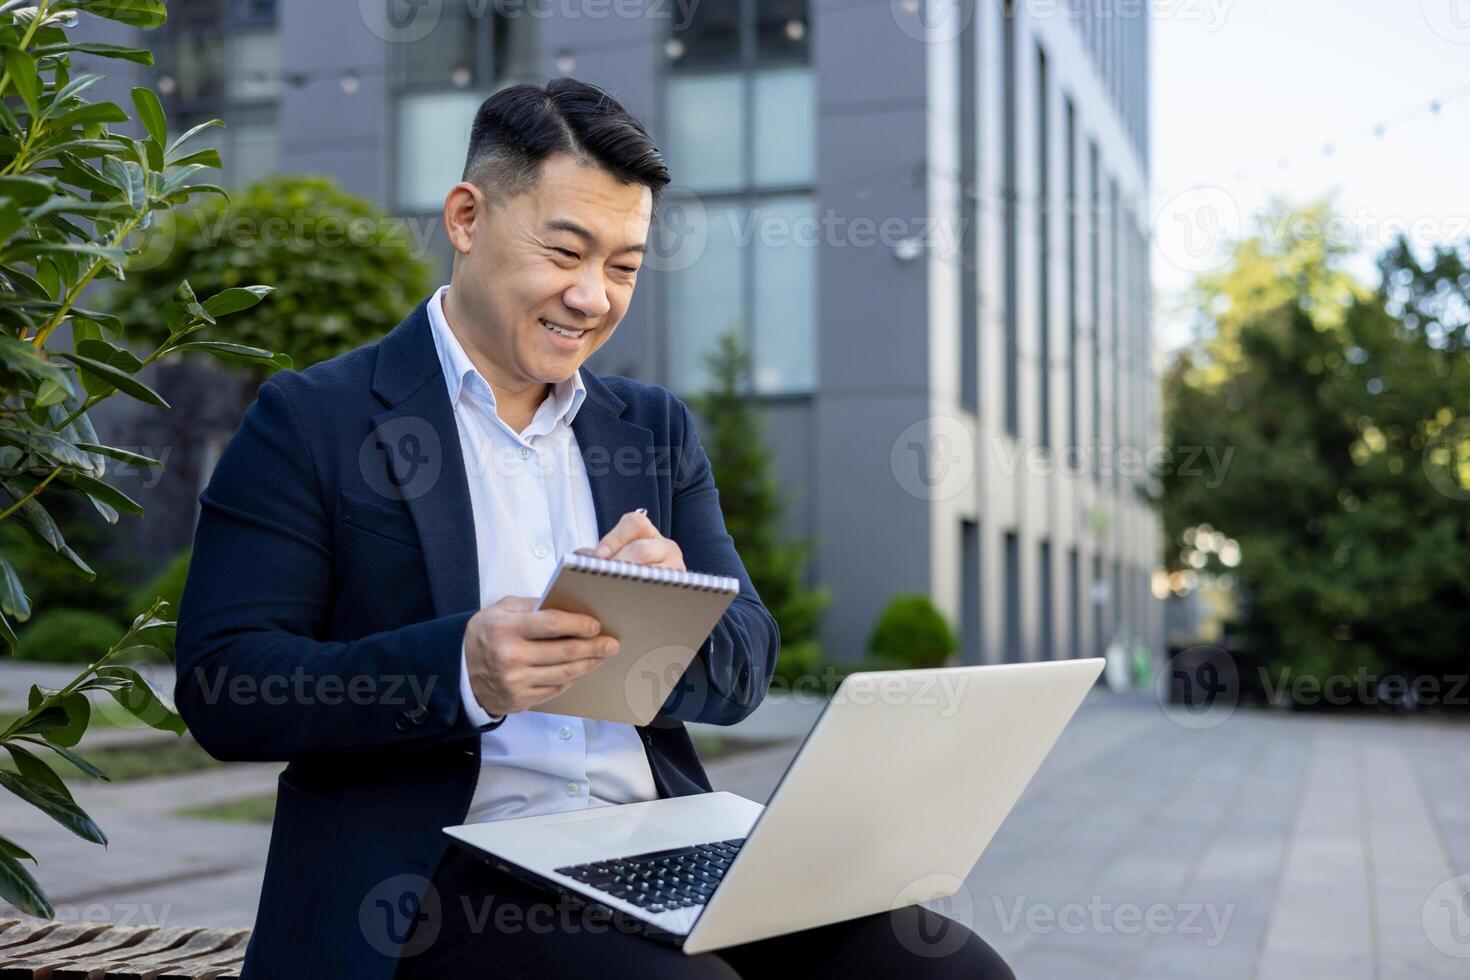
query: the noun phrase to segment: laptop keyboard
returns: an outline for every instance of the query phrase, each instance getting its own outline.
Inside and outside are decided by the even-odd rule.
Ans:
[[[556,868],[557,872],[621,899],[652,913],[656,913],[705,904],[746,838],[736,839],[647,853],[618,859]]]

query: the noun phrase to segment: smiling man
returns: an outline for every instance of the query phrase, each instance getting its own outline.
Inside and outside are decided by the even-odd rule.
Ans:
[[[540,976],[725,977],[789,969],[934,976],[1010,976],[981,940],[918,908],[694,957],[588,918],[450,848],[443,826],[706,792],[711,788],[682,722],[738,723],[758,705],[774,669],[780,638],[725,530],[712,473],[686,406],[663,388],[583,370],[584,361],[611,338],[631,302],[655,204],[670,175],[645,129],[604,91],[570,79],[501,90],[478,109],[462,181],[447,192],[443,222],[455,252],[450,279],[382,340],[302,372],[280,372],[263,386],[203,493],[191,568],[179,615],[177,704],[197,740],[218,759],[283,761],[268,863],[244,975],[256,978]],[[619,651],[591,617],[534,608],[561,555],[580,548],[616,559],[735,577],[741,589],[652,725],[642,728],[529,711]],[[915,954],[898,937],[946,932],[945,957]]]

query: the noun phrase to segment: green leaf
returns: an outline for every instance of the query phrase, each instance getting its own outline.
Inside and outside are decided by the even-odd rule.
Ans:
[[[140,120],[150,137],[162,146],[166,139],[167,130],[163,107],[157,95],[151,90],[145,87],[134,87],[131,91],[132,98]]]
[[[62,129],[90,123],[122,123],[130,121],[130,117],[122,108],[111,102],[85,104],[66,111],[51,121],[49,125]]]
[[[49,119],[55,113],[64,109],[67,102],[78,97],[83,92],[101,82],[105,76],[93,73],[88,73],[64,83],[54,96],[42,115],[42,119]]]
[[[4,62],[16,90],[20,94],[33,120],[38,114],[38,104],[43,82],[36,68],[35,60],[31,54],[19,48],[6,46],[3,53]]]
[[[70,466],[91,473],[97,470],[96,460],[89,458],[88,454],[58,435],[49,432],[28,430],[23,428],[7,426],[0,422],[0,444],[19,446],[43,454],[55,463]],[[28,490],[41,479],[33,474],[22,474],[9,479],[23,490]]]
[[[70,0],[71,6],[98,16],[135,27],[149,29],[160,27],[167,21],[167,11],[162,0]]]
[[[147,204],[147,192],[146,179],[140,163],[130,160],[120,160],[114,157],[109,157],[103,161],[102,174],[113,185],[123,190],[129,203],[135,212],[141,210]]]
[[[236,287],[223,290],[205,300],[202,306],[212,315],[218,317],[245,310],[256,305],[275,291],[275,287],[264,285],[254,285],[243,287]]]
[[[221,169],[223,165],[219,150],[214,148],[207,148],[169,162],[169,166],[180,166],[197,165],[209,168]]]
[[[95,502],[99,501],[119,510],[142,515],[145,509],[140,504],[118,489],[102,481],[71,472],[63,472],[59,479],[81,490]]]
[[[176,151],[197,134],[210,127],[225,127],[224,122],[218,119],[212,119],[196,125],[188,130],[174,141],[168,148],[166,155],[172,164],[172,159]]]
[[[54,819],[64,827],[85,840],[104,845],[108,842],[106,836],[85,812],[72,801],[47,787],[28,780],[14,772],[0,769],[0,785]]]
[[[82,371],[107,382],[119,390],[141,401],[166,409],[171,407],[158,393],[131,375],[106,363],[76,354],[61,352],[56,355],[72,362]]]
[[[2,176],[0,180],[0,196],[11,198],[22,207],[30,207],[48,200],[58,189],[58,182],[55,178],[36,176]]]
[[[100,339],[83,339],[76,344],[76,352],[81,355],[101,362],[131,374],[137,373],[143,366],[141,361],[130,351]]]
[[[45,919],[54,918],[54,909],[44,892],[34,878],[10,852],[8,847],[0,847],[0,897],[23,913]]]
[[[116,701],[134,716],[155,729],[173,732],[182,735],[186,730],[184,722],[178,714],[172,701],[133,668],[121,665],[110,665],[97,670],[98,676],[125,678],[133,683],[128,689],[111,692]]]
[[[110,782],[109,777],[92,763],[66,747],[57,745],[27,736],[22,736],[18,740],[39,746],[47,748],[59,754],[80,771],[93,778]],[[84,684],[78,690],[86,689],[88,685]]]
[[[20,580],[14,568],[8,560],[0,555],[0,611],[21,621],[27,620],[31,613],[31,605]]]
[[[75,43],[51,44],[36,48],[33,52],[37,57],[74,52],[88,54],[100,57],[124,60],[147,66],[155,64],[152,52],[148,50],[112,44],[91,42],[73,42]]]
[[[194,341],[177,345],[169,349],[168,353],[181,352],[207,352],[228,363],[257,367],[264,363],[270,363],[278,368],[287,369],[292,368],[293,362],[289,355],[233,343],[213,341]]]
[[[7,646],[12,653],[18,648],[18,638],[13,628],[6,617],[0,613],[0,638]]]
[[[98,454],[140,467],[161,467],[165,465],[162,461],[126,450],[93,443],[76,443],[77,448],[92,453]]]
[[[18,860],[28,860],[35,862],[34,856],[14,842],[0,835],[0,853],[8,854]]]
[[[35,378],[55,380],[60,384],[66,384],[66,373],[58,366],[50,362],[45,355],[34,346],[7,334],[0,334],[0,362],[10,369]]]
[[[43,738],[52,744],[67,747],[75,746],[82,738],[90,721],[91,710],[90,703],[85,695],[73,692],[63,699],[60,705],[66,713],[67,721],[66,725],[41,733]],[[98,651],[99,658],[107,651]]]
[[[72,799],[72,795],[59,775],[40,758],[13,742],[7,742],[3,746],[11,755],[15,763],[16,770],[21,776],[38,784],[47,786],[68,800]]]

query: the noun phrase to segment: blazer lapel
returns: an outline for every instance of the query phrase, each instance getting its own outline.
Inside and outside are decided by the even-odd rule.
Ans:
[[[650,430],[620,417],[627,405],[596,376],[584,370],[583,381],[588,395],[571,423],[585,466],[596,511],[599,537],[607,534],[627,513],[643,506],[654,525],[667,535],[660,509],[654,436]]]
[[[389,408],[372,419],[379,466],[385,455],[396,480],[391,481],[396,495],[406,503],[418,531],[436,615],[441,616],[480,608],[477,544],[464,461],[456,423],[433,340],[425,301],[379,343],[373,391]]]

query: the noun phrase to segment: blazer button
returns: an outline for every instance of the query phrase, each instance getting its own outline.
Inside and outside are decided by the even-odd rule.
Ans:
[[[420,726],[424,724],[427,716],[427,706],[421,705],[406,714],[414,726]]]
[[[404,711],[400,711],[394,717],[394,728],[400,732],[407,732],[411,726],[411,722],[409,714]]]

